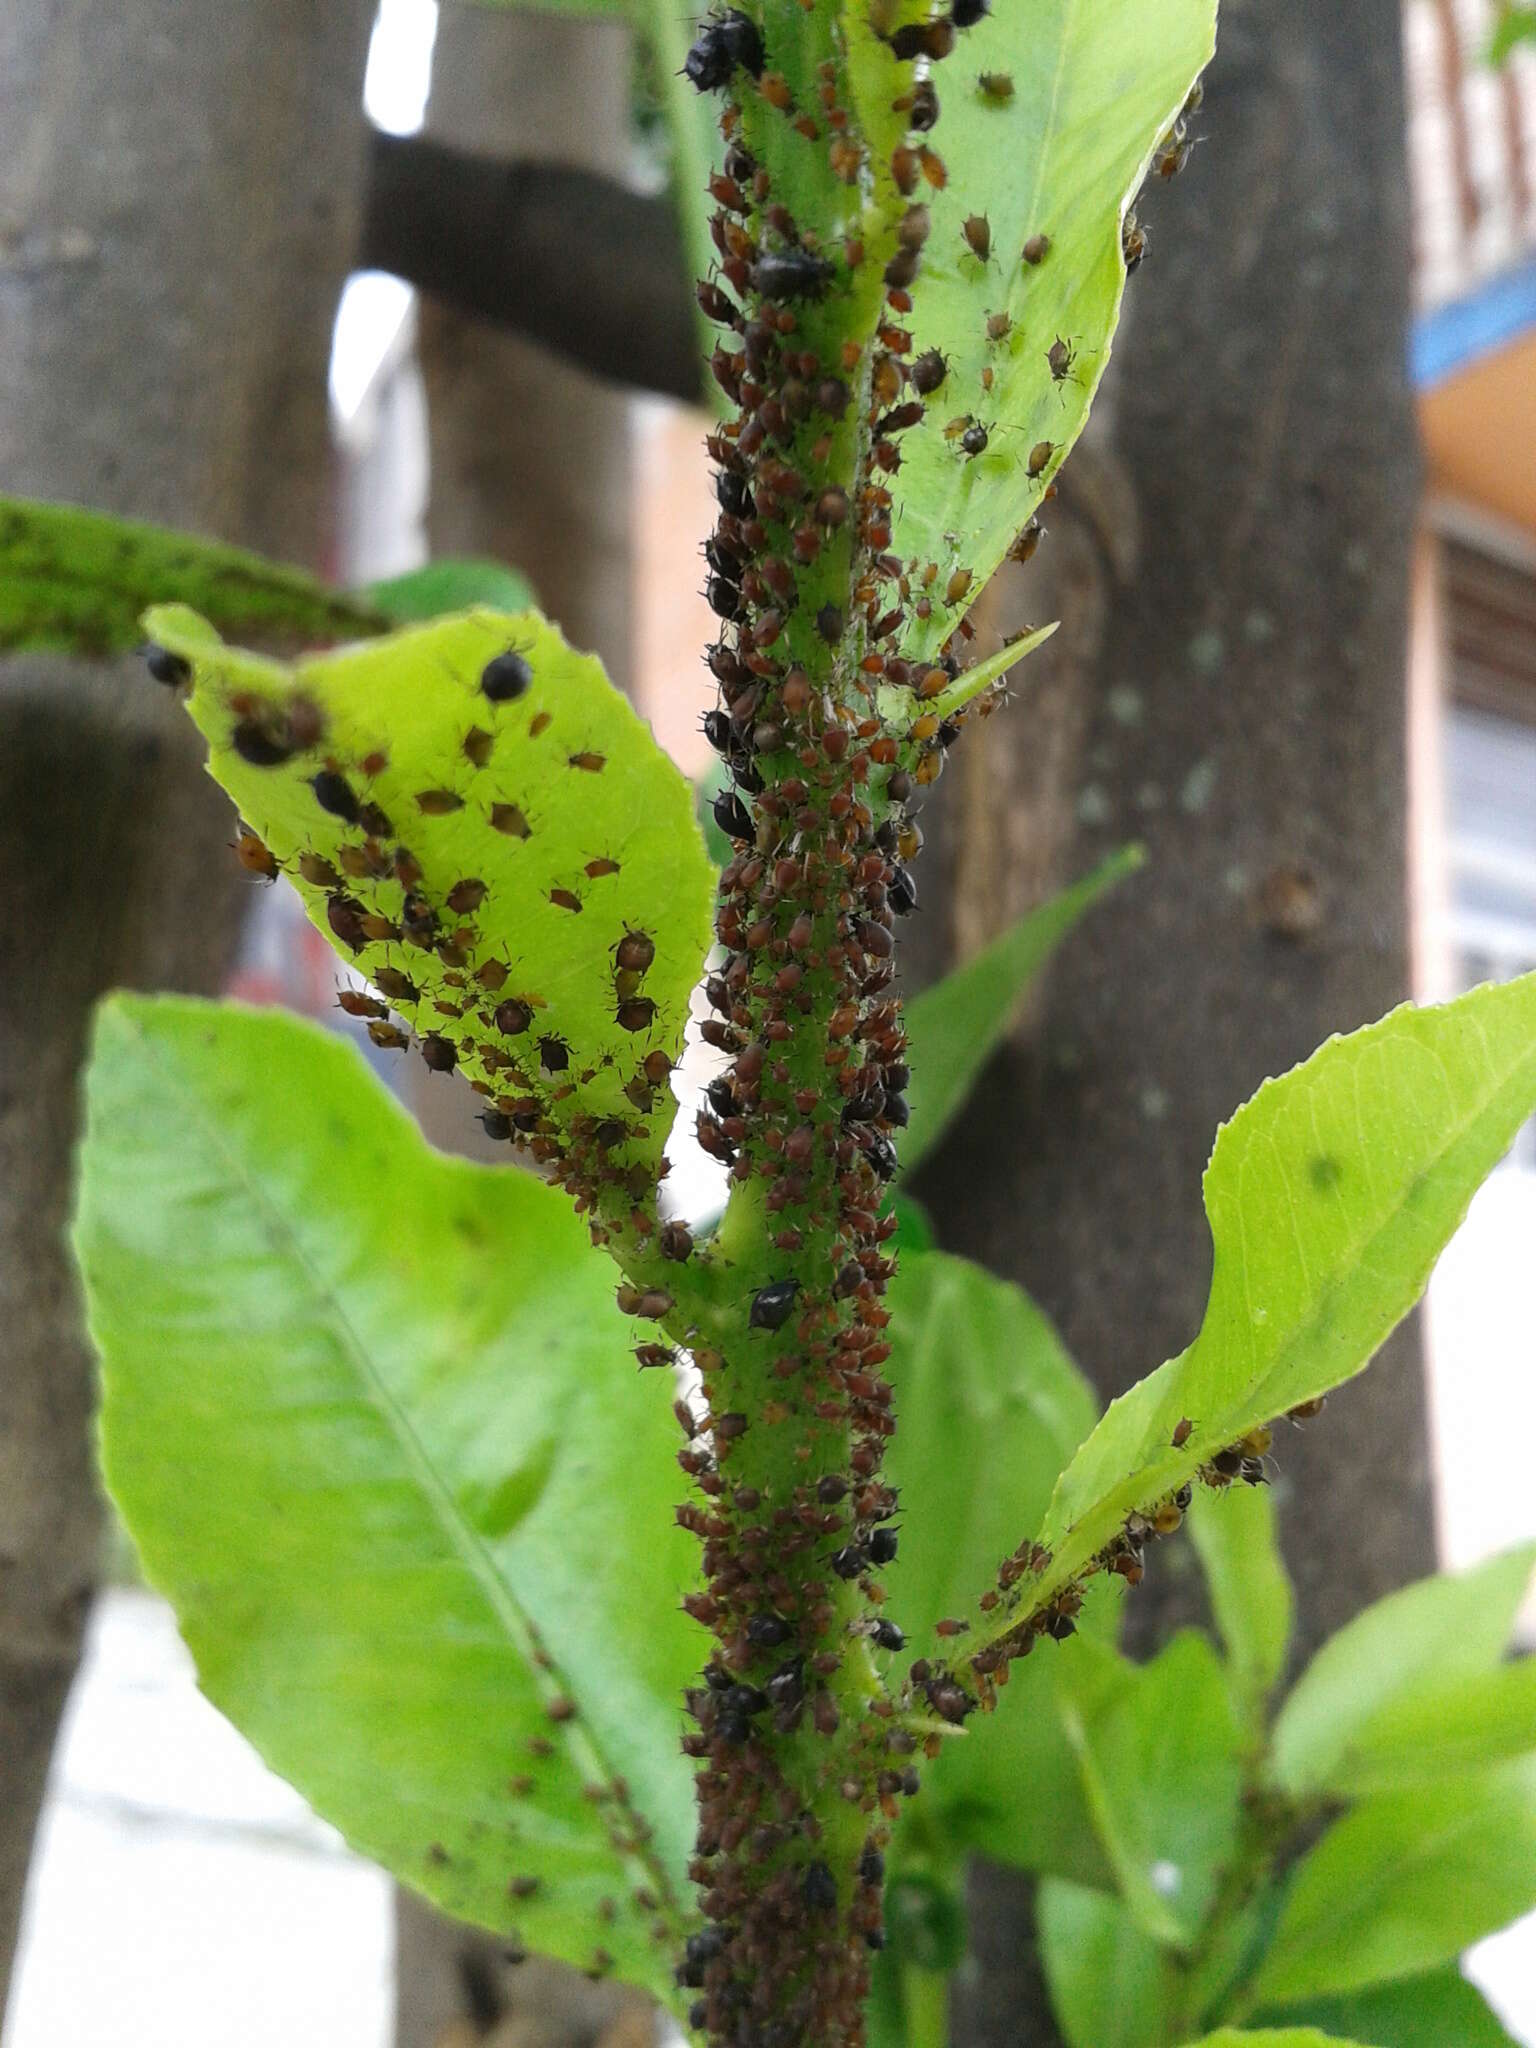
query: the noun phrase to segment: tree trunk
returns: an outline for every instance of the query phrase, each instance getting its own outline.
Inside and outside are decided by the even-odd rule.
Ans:
[[[80,0],[31,0],[0,13],[0,124],[8,140],[0,182],[0,469],[7,491],[93,503],[299,557],[318,557],[327,507],[326,370],[334,301],[357,235],[362,159],[358,108],[369,11],[360,1],[271,0],[238,9],[191,9],[163,0],[104,10]],[[198,746],[185,718],[134,664],[12,658],[0,671],[0,1324],[7,1336],[0,1390],[0,1741],[7,1795],[0,1807],[0,2005],[3,2009],[33,1827],[97,1569],[101,1522],[90,1443],[92,1378],[65,1241],[80,1068],[94,999],[114,983],[213,989],[226,971],[241,914],[227,804],[197,772]]]
[[[427,521],[432,553],[490,554],[528,573],[543,609],[577,646],[598,653],[620,688],[630,682],[629,425],[627,398],[521,336],[501,332],[444,303],[427,298],[419,307],[419,347],[428,403],[431,482]],[[629,130],[630,49],[627,34],[616,22],[446,9],[436,42],[427,126],[435,140],[492,160],[528,157],[613,176],[623,169]],[[403,1891],[397,1894],[397,2048],[443,2048],[443,2044],[511,2038],[522,2048],[618,2048],[649,2031],[649,2013],[634,1995],[537,1961],[508,1968],[490,1938],[452,1923]],[[430,1133],[439,1144],[469,1151],[474,1133],[468,1094],[433,1089]]]
[[[1408,274],[1399,11],[1394,0],[1231,0],[1199,127],[1212,137],[1177,188],[1148,198],[1153,253],[1130,287],[1128,324],[1117,352],[1108,458],[1068,465],[1045,556],[1064,537],[1048,605],[1026,584],[1034,617],[1065,615],[1070,629],[1023,672],[1020,705],[957,753],[958,802],[938,806],[955,890],[948,940],[970,943],[1036,896],[1125,840],[1144,840],[1151,863],[1069,942],[1023,1040],[1007,1051],[921,1183],[946,1242],[1029,1286],[1107,1398],[1184,1346],[1200,1323],[1211,1267],[1199,1182],[1217,1124],[1258,1086],[1334,1032],[1372,1020],[1408,994],[1405,806],[1407,582],[1418,473],[1405,361]],[[1304,1648],[1393,1586],[1434,1564],[1420,1352],[1410,1327],[1306,1435],[1283,1433],[1278,1490]],[[987,1961],[981,1995],[965,1998],[958,2037],[977,2048],[1052,2040],[1022,1934],[1016,1885],[978,1885],[976,1942]],[[1192,1573],[1158,1557],[1128,1611],[1142,1645],[1190,1609]],[[1117,550],[1140,539],[1139,579],[1115,590]],[[1125,495],[1135,523],[1103,517]]]

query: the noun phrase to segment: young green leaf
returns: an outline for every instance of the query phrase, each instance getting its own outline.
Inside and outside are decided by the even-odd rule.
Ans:
[[[541,616],[476,610],[287,667],[227,648],[191,613],[168,607],[149,614],[148,631],[193,669],[189,711],[210,744],[210,769],[298,888],[313,922],[415,1030],[432,1068],[461,1067],[514,1126],[559,1154],[580,1184],[604,1188],[627,1214],[629,1172],[654,1174],[674,1106],[664,1072],[680,1048],[689,999],[707,948],[713,874],[694,821],[690,788],[592,658],[576,654]]]
[[[1503,66],[1519,45],[1527,41],[1536,41],[1536,6],[1525,4],[1520,0],[1504,0],[1489,40],[1487,60],[1491,66]]]
[[[1046,1318],[1021,1290],[961,1258],[906,1248],[890,1287],[892,1357],[887,1365],[903,1419],[886,1460],[889,1477],[914,1512],[900,1527],[900,1549],[885,1574],[890,1612],[910,1636],[929,1644],[936,1622],[961,1611],[967,1591],[1045,1504],[1062,1466],[1092,1426],[1098,1404]],[[1051,1870],[1101,1884],[1111,1880],[1052,1701],[1051,1674],[1043,1661],[1017,1671],[994,1728],[947,1743],[926,1773],[923,1798],[908,1809],[914,1833],[926,1839],[938,1828],[959,1854],[972,1849],[1021,1868]],[[962,1638],[941,1645],[947,1653],[963,1651]],[[1106,1603],[1102,1621],[1113,1627],[1113,1603]],[[1020,1745],[1028,1743],[1028,1770],[1021,1768]]]
[[[525,576],[490,558],[446,558],[367,586],[359,595],[393,624],[402,625],[427,620],[481,605],[508,613],[525,611],[534,605],[534,594]]]
[[[947,175],[942,189],[920,188],[931,219],[915,287],[914,350],[944,358],[944,377],[927,400],[930,428],[905,436],[892,521],[907,560],[937,563],[940,591],[958,563],[971,574],[964,593],[913,623],[902,653],[916,661],[939,650],[1032,514],[1080,430],[1106,363],[1125,283],[1122,213],[1214,47],[1216,0],[1055,0],[1050,7],[1001,5],[965,31],[964,54],[935,73],[943,111],[934,138]]]
[[[1536,1756],[1436,1786],[1374,1799],[1359,1805],[1334,1825],[1293,1874],[1276,1935],[1252,1987],[1254,2005],[1288,2004],[1421,1973],[1450,1960],[1536,1903]]]
[[[1096,870],[1022,918],[954,972],[916,997],[907,1007],[906,1019],[913,1075],[909,1091],[910,1119],[900,1147],[901,1170],[908,1174],[934,1146],[966,1100],[986,1064],[1006,1034],[1023,993],[1079,919],[1113,886],[1140,867],[1145,855],[1133,845],[1110,855]]]
[[[1042,1961],[1054,2012],[1069,2048],[1164,2048],[1171,2020],[1172,1961],[1167,1952],[1132,1919],[1122,1902],[1109,1894],[1056,1878],[1045,1878],[1039,1887],[1035,1905]]]
[[[681,1688],[699,1661],[699,1633],[677,1607],[694,1576],[691,1545],[672,1525],[667,1390],[628,1361],[607,1266],[560,1195],[531,1176],[437,1155],[342,1040],[281,1013],[117,997],[100,1014],[92,1064],[76,1240],[103,1377],[102,1452],[107,1481],[152,1583],[172,1601],[209,1697],[351,1842],[446,1909],[585,1968],[610,1968],[666,1997],[685,1898],[692,1796],[677,1740]]]
[[[1432,1719],[1439,1699],[1461,1681],[1487,1681],[1495,1676],[1536,1563],[1536,1544],[1509,1551],[1459,1575],[1435,1575],[1377,1601],[1323,1644],[1286,1700],[1273,1729],[1268,1774],[1279,1789],[1298,1801],[1326,1792],[1349,1795],[1366,1788],[1375,1755],[1380,1769],[1403,1748],[1403,1735],[1425,1727],[1425,1709]],[[1536,1723],[1531,1720],[1529,1681],[1522,1679],[1497,1702],[1490,1693],[1485,1704],[1490,1729],[1520,1724],[1523,1712],[1529,1735],[1514,1748],[1536,1748]],[[1443,1723],[1440,1738],[1476,1747],[1474,1731]]]
[[[200,537],[71,505],[0,497],[0,652],[44,651],[98,657],[131,651],[143,643],[142,612],[151,603],[176,600],[190,605],[227,631],[287,645],[356,638],[384,631],[389,622],[387,611],[363,596],[332,591],[304,571]]]
[[[1007,1635],[1074,1581],[1124,1528],[1129,1514],[1153,1510],[1218,1454],[1280,1414],[1318,1397],[1359,1371],[1422,1292],[1436,1258],[1462,1218],[1472,1195],[1536,1106],[1536,973],[1426,1009],[1408,1005],[1349,1037],[1332,1039],[1289,1075],[1267,1082],[1219,1133],[1204,1183],[1215,1269],[1203,1326],[1194,1343],[1114,1403],[1061,1477],[1039,1539],[1051,1558],[971,1639],[978,1649]]]
[[[1518,2048],[1479,1990],[1452,1965],[1432,1972],[1334,1998],[1315,2000],[1301,2007],[1259,2016],[1273,2024],[1316,2026],[1331,2035],[1345,2034],[1375,2048]]]
[[[1202,1492],[1192,1504],[1188,1528],[1203,1569],[1214,1616],[1226,1648],[1230,1686],[1239,1715],[1251,1736],[1264,1727],[1265,1704],[1284,1669],[1292,1629],[1293,1593],[1277,1541],[1273,1496],[1267,1487],[1240,1486],[1222,1493]]]
[[[1083,1653],[1058,1665],[1058,1709],[1081,1770],[1087,1802],[1131,1919],[1148,1938],[1177,1948],[1191,1945],[1214,1897],[1218,1874],[1236,1845],[1241,1797],[1240,1738],[1220,1661],[1204,1636],[1184,1630],[1151,1662],[1140,1667],[1105,1646],[1085,1645]]]

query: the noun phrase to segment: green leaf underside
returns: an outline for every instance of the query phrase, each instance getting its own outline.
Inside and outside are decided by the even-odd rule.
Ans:
[[[1221,1663],[1203,1635],[1185,1630],[1148,1664],[1139,1667],[1106,1646],[1092,1645],[1058,1670],[1058,1709],[1080,1766],[1087,1801],[1127,1909],[1140,1931],[1172,1947],[1191,1944],[1213,1900],[1219,1870],[1235,1846],[1241,1788],[1238,1733]]]
[[[426,620],[481,605],[507,612],[520,612],[534,607],[533,589],[524,575],[491,558],[446,558],[369,585],[360,595],[396,626]]]
[[[1500,1928],[1536,1903],[1536,1756],[1443,1783],[1365,1801],[1339,1820],[1293,1874],[1274,1941],[1253,1985],[1256,2004],[1287,2004],[1415,1975],[1454,1959],[1465,1947]]]
[[[1036,0],[1036,4],[1000,6],[965,33],[935,76],[942,112],[932,138],[948,172],[944,190],[919,189],[933,220],[913,294],[915,349],[940,348],[950,360],[946,380],[928,401],[929,425],[906,437],[894,491],[893,546],[907,560],[939,563],[940,584],[957,563],[974,572],[966,604],[935,607],[928,622],[915,620],[902,652],[915,660],[937,651],[1035,509],[1082,426],[1108,356],[1125,280],[1120,218],[1154,150],[1215,48],[1215,0]],[[986,451],[969,458],[944,428],[971,417],[990,429]],[[980,209],[990,223],[991,257],[985,264],[967,246],[962,223]],[[987,101],[976,82],[984,72],[1011,76],[1014,94],[1005,104]],[[1075,361],[1058,383],[1045,359],[1059,336],[1075,350]],[[1039,232],[1050,235],[1050,251],[1038,266],[1022,261],[1023,244]],[[1039,476],[1028,476],[1030,451],[1044,441],[1053,451]],[[996,313],[1012,317],[1006,338],[989,340],[986,319]]]
[[[1536,1698],[1529,1674],[1517,1666],[1498,1671],[1536,1562],[1536,1544],[1502,1554],[1462,1574],[1433,1576],[1379,1600],[1323,1644],[1287,1698],[1272,1732],[1268,1770],[1273,1781],[1291,1798],[1304,1799],[1322,1792],[1353,1793],[1368,1789],[1372,1770],[1391,1772],[1394,1759],[1415,1778],[1439,1776],[1438,1744],[1476,1746],[1477,1729],[1448,1719],[1436,1726],[1436,1716],[1446,1704],[1491,1710],[1489,1731],[1515,1737],[1514,1749],[1536,1748]],[[1525,1740],[1518,1740],[1523,1710]],[[1431,1745],[1415,1754],[1418,1740]]]
[[[387,616],[366,599],[333,591],[298,569],[204,538],[71,505],[0,497],[0,651],[50,651],[98,657],[135,650],[145,639],[140,617],[148,604],[172,599],[191,605],[225,630],[293,645],[358,637],[384,630]]]
[[[1090,874],[1023,917],[960,967],[908,1004],[906,1018],[913,1076],[909,1092],[910,1120],[900,1147],[901,1172],[909,1174],[932,1149],[962,1107],[986,1064],[1007,1033],[1024,992],[1080,918],[1112,887],[1143,864],[1143,850],[1135,846],[1118,850]]]
[[[691,789],[593,658],[576,654],[541,616],[477,610],[286,668],[220,645],[191,614],[164,609],[148,619],[154,637],[194,663],[190,712],[210,743],[210,770],[292,878],[315,925],[376,985],[381,971],[407,976],[420,999],[390,994],[391,1005],[422,1034],[438,1034],[456,1049],[461,1068],[506,1105],[532,1103],[563,1135],[654,1170],[675,1107],[668,1087],[647,1087],[642,1064],[653,1050],[675,1059],[709,939],[713,873],[694,820]],[[321,739],[279,767],[251,766],[230,744],[238,716],[299,699],[320,709]],[[373,837],[321,808],[310,778],[334,767],[359,798],[379,806],[390,829]],[[349,947],[333,937],[326,905],[336,892],[403,931],[401,937]],[[426,948],[403,936],[404,889],[388,865],[403,845],[421,866],[416,889],[435,919]],[[641,1022],[623,1024],[616,949],[629,933],[652,942],[655,957],[635,982]],[[510,650],[524,657],[533,679],[516,700],[491,703],[479,685],[486,663]],[[339,869],[373,846],[384,877],[343,873],[339,891],[310,884],[297,869],[300,854],[320,855]],[[533,1020],[515,1035],[499,1027],[496,1012],[514,998]],[[448,900],[462,882],[484,885],[484,901],[461,913]]]
[[[1202,1566],[1214,1616],[1227,1652],[1228,1671],[1235,1703],[1248,1726],[1256,1732],[1263,1724],[1263,1704],[1284,1670],[1292,1629],[1293,1593],[1278,1546],[1273,1496],[1267,1487],[1238,1486],[1223,1493],[1201,1492],[1194,1500],[1187,1526]]]
[[[1115,1401],[1062,1476],[1040,1535],[1053,1563],[1020,1592],[1037,1609],[1121,1530],[1128,1512],[1150,1507],[1188,1481],[1213,1454],[1257,1426],[1333,1388],[1361,1369],[1422,1292],[1430,1271],[1477,1189],[1536,1105],[1536,974],[1428,1008],[1407,1005],[1347,1038],[1332,1038],[1299,1068],[1265,1084],[1219,1133],[1203,1189],[1215,1249],[1212,1288],[1202,1328],[1194,1344]],[[1183,1446],[1172,1446],[1172,1433],[1186,1418],[1192,1425]],[[1000,1635],[1019,1610],[991,1627]]]
[[[605,1950],[619,1974],[668,1996],[691,1827],[690,1776],[677,1748],[681,1689],[700,1659],[698,1632],[677,1607],[694,1576],[692,1545],[673,1527],[666,1392],[629,1362],[607,1272],[563,1198],[531,1176],[436,1155],[344,1041],[281,1013],[120,997],[102,1009],[93,1060],[76,1240],[103,1377],[102,1452],[107,1481],[154,1584],[173,1602],[208,1696],[350,1841],[447,1910],[586,1968]],[[616,1847],[639,1818],[654,1832],[647,1846]]]
[[[1048,1877],[1039,1886],[1036,1908],[1042,1961],[1054,2011],[1069,2048],[1164,2048],[1168,2024],[1169,1959],[1166,1952],[1131,1920],[1120,1902],[1109,1894]]]
[[[1478,1989],[1451,1967],[1340,1997],[1310,2002],[1304,2007],[1264,2016],[1273,2024],[1310,2025],[1335,2035],[1345,2034],[1374,2048],[1517,2048],[1513,2040]]]
[[[893,1352],[887,1366],[903,1421],[886,1458],[890,1480],[918,1511],[902,1526],[900,1551],[885,1574],[889,1611],[912,1638],[928,1643],[937,1620],[962,1613],[967,1596],[1043,1511],[1058,1473],[1094,1423],[1098,1403],[1047,1319],[1022,1291],[965,1260],[933,1250],[904,1249],[887,1297]],[[1109,1870],[1093,1832],[1075,1761],[1055,1715],[1047,1658],[1017,1669],[995,1724],[947,1743],[926,1771],[922,1799],[908,1809],[913,1833],[927,1837],[937,1825],[959,1852],[974,1849],[1019,1867],[1056,1870],[1094,1882],[1109,1882]],[[1021,1771],[1017,1744],[1029,1742],[1029,1769]],[[963,1637],[943,1648],[963,1649]]]

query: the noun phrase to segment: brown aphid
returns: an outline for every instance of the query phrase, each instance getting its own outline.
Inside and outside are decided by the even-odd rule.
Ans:
[[[1044,233],[1037,233],[1030,236],[1023,245],[1022,254],[1023,260],[1032,267],[1042,264],[1051,249],[1051,237]]]
[[[299,871],[303,879],[316,888],[333,889],[339,886],[340,878],[338,871],[331,863],[312,853],[302,853],[298,859]]]
[[[417,791],[415,801],[423,814],[431,816],[448,815],[463,808],[463,798],[453,791],[445,788]]]
[[[416,984],[404,973],[391,967],[379,967],[372,975],[373,982],[387,998],[395,1002],[416,1002],[419,998],[419,991]]]
[[[1191,1435],[1193,1426],[1191,1419],[1183,1416],[1176,1424],[1170,1440],[1172,1448],[1182,1448]]]
[[[651,965],[655,956],[655,941],[646,933],[639,931],[627,931],[615,950],[616,965],[622,970],[643,974]]]
[[[483,988],[492,993],[499,991],[504,985],[509,973],[507,965],[500,960],[492,958],[485,961],[474,971],[474,978]]]
[[[591,879],[597,879],[621,872],[620,863],[608,857],[599,857],[587,863],[583,872]]]
[[[591,751],[582,751],[568,756],[568,764],[585,772],[594,773],[602,772],[606,765],[606,758],[603,754]]]
[[[986,332],[989,342],[996,343],[1006,339],[1012,329],[1011,316],[1005,311],[990,313],[986,320]]]
[[[476,725],[466,733],[461,744],[464,755],[475,768],[484,768],[489,760],[494,743],[492,735]]]
[[[1049,464],[1055,452],[1055,444],[1047,440],[1043,440],[1032,446],[1027,463],[1027,470],[1030,478],[1038,478]]]
[[[1322,1413],[1327,1403],[1327,1395],[1321,1395],[1295,1405],[1287,1411],[1287,1419],[1298,1425],[1311,1421]]]
[[[1031,520],[1020,533],[1009,550],[1009,558],[1021,564],[1031,559],[1046,531],[1038,520]]]
[[[280,870],[277,860],[259,837],[247,829],[242,829],[235,844],[235,851],[240,864],[252,875],[270,881],[275,881]]]
[[[353,989],[342,989],[337,992],[337,1005],[347,1014],[355,1018],[366,1019],[384,1019],[388,1016],[387,1006],[376,998]]]
[[[913,388],[921,396],[926,397],[937,391],[944,381],[948,370],[947,360],[939,348],[932,348],[917,356],[910,367],[909,375]]]
[[[476,878],[464,878],[456,882],[446,898],[447,907],[456,915],[468,915],[480,906],[487,893],[486,883]]]
[[[963,221],[961,231],[968,248],[984,263],[989,260],[991,248],[991,231],[989,221],[985,215],[972,214]]]
[[[536,712],[531,720],[528,728],[530,737],[539,737],[552,721],[552,713],[545,711]]]
[[[505,835],[527,840],[531,835],[531,828],[525,814],[519,805],[509,803],[494,803],[491,808],[489,821],[493,829]]]
[[[373,1044],[380,1049],[403,1050],[409,1046],[409,1034],[399,1026],[389,1022],[372,1021],[367,1024],[368,1035]]]
[[[397,846],[394,851],[391,864],[396,878],[404,889],[413,890],[420,884],[423,874],[422,866],[413,853],[403,846]]]
[[[438,1033],[428,1033],[421,1041],[422,1058],[430,1070],[437,1072],[450,1072],[458,1065],[458,1051],[449,1039]]]
[[[567,889],[559,887],[549,890],[549,899],[554,905],[575,913],[581,913],[583,906],[580,898]]]
[[[977,87],[982,97],[994,105],[1005,105],[1013,99],[1015,92],[1015,84],[1012,75],[1004,72],[982,72],[977,79]]]
[[[1070,343],[1059,335],[1047,352],[1047,361],[1053,381],[1060,383],[1067,377],[1075,360],[1075,351]]]
[[[533,1020],[532,1006],[519,998],[509,998],[498,1005],[494,1014],[497,1029],[507,1036],[517,1036],[527,1032]]]
[[[621,1003],[615,1013],[616,1021],[623,1030],[637,1032],[649,1029],[654,1022],[657,1006],[652,999],[636,995]]]

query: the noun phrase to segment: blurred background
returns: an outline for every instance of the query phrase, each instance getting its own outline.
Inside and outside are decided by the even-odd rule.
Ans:
[[[945,1240],[1030,1285],[1106,1395],[1185,1342],[1208,1274],[1197,1177],[1215,1125],[1262,1076],[1411,993],[1427,999],[1536,966],[1536,39],[1488,59],[1504,11],[1487,0],[1229,0],[1190,172],[1147,210],[1152,247],[1092,430],[1068,469],[1039,566],[1000,578],[982,625],[996,635],[1021,615],[1067,620],[1012,712],[972,739],[934,805],[911,976],[936,974],[1115,842],[1145,839],[1151,866],[1079,941],[1025,1018],[986,1095],[924,1180]],[[706,771],[699,543],[712,518],[686,274],[671,203],[665,81],[616,6],[599,14],[502,12],[413,0],[319,10],[276,0],[239,31],[141,0],[89,51],[84,11],[61,1],[0,31],[10,165],[0,220],[5,485],[220,532],[363,582],[454,551],[519,565],[575,642],[597,649],[690,774]],[[72,1629],[8,1756],[44,1758],[89,1608],[27,1877],[3,2047],[418,2048],[472,2042],[643,2044],[646,2022],[585,1986],[506,2001],[490,1961],[406,1911],[200,1699],[171,1618],[117,1553],[93,1599],[98,1524],[82,1508]],[[1310,1642],[1388,1584],[1536,1536],[1536,1126],[1482,1191],[1391,1365],[1338,1398],[1278,1486]],[[284,891],[194,878],[229,823],[161,792],[173,854],[145,853],[137,869],[160,926],[186,927],[197,970],[134,954],[135,910],[100,976],[226,986],[340,1025],[336,961]],[[1479,1950],[1470,1965],[1517,2040],[1536,2045],[1536,1923]],[[1001,1879],[978,1891],[978,1953],[996,1992],[1014,1897]],[[90,1481],[45,1428],[83,1430],[74,1413],[35,1420],[59,1515]],[[407,1087],[439,1142],[464,1144],[462,1109],[413,1069]],[[1176,1571],[1143,1601],[1150,1633],[1187,1597]],[[969,2041],[1004,2041],[982,1997]],[[67,1130],[69,1074],[48,1077]]]

